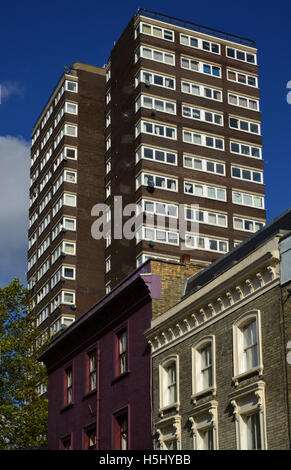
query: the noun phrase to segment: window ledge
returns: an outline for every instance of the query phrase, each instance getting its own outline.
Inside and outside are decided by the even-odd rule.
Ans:
[[[244,372],[240,374],[236,375],[232,377],[232,381],[234,382],[235,386],[238,386],[240,381],[241,381],[250,377],[251,376],[256,374],[257,372],[259,376],[262,376],[263,374],[263,365],[258,365],[260,366],[255,367]]]
[[[198,392],[192,395],[191,394],[191,399],[194,406],[197,402],[197,399],[202,398],[207,395],[212,395],[214,398],[216,395],[216,387],[212,387],[205,389]]]
[[[180,403],[178,402],[171,404],[166,406],[159,409],[159,413],[160,417],[163,417],[165,412],[169,411],[174,410],[177,412],[179,412],[180,407]]]
[[[66,405],[62,408],[61,408],[60,412],[62,413],[68,410],[69,409],[71,409],[74,405],[74,403],[70,403],[69,405]]]
[[[96,394],[97,393],[97,389],[95,389],[85,394],[82,399],[84,400]]]
[[[111,383],[113,384],[126,377],[130,374],[130,371],[127,371],[119,375],[114,378],[113,379]]]

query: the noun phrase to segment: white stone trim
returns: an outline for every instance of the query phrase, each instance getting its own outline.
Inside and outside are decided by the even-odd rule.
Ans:
[[[218,450],[218,426],[217,409],[218,405],[217,401],[213,400],[206,403],[195,408],[195,410],[189,418],[189,422],[191,423],[191,427],[193,442],[193,450],[201,450],[200,439],[199,432],[204,430],[211,429],[213,430],[213,438],[214,450]],[[208,419],[207,423],[202,421],[199,422],[197,418],[198,418],[204,415]]]
[[[245,441],[243,417],[251,414],[255,412],[259,412],[261,439],[261,444],[262,450],[267,450],[266,417],[265,394],[265,382],[259,381],[251,385],[249,385],[231,394],[231,398],[230,402],[233,408],[233,412],[235,420],[236,436],[237,450],[247,450]]]
[[[210,325],[244,306],[272,288],[279,284],[280,280],[278,270],[279,264],[272,262],[263,266],[260,270],[256,269],[252,275],[249,273],[237,283],[231,286],[221,285],[225,289],[215,297],[215,290],[208,289],[213,296],[212,298],[201,299],[206,303],[200,304],[193,303],[185,311],[183,316],[177,320],[169,318],[167,324],[165,323],[153,336],[149,335],[149,340],[151,344],[153,356],[160,352],[197,333]]]
[[[241,315],[236,321],[233,326],[233,372],[234,374],[232,379],[236,387],[239,383],[239,380],[252,374],[255,372],[259,372],[259,376],[263,376],[263,368],[262,347],[261,324],[261,314],[260,310],[252,310]],[[241,371],[241,366],[239,358],[241,345],[239,345],[240,341],[239,340],[241,335],[240,331],[243,324],[246,324],[253,319],[257,320],[256,321],[257,343],[258,360],[258,364],[254,367],[245,371]]]
[[[192,392],[191,399],[193,404],[195,405],[197,401],[197,398],[203,395],[210,394],[216,396],[217,387],[216,382],[216,351],[215,336],[209,335],[204,337],[197,343],[192,347]],[[203,389],[199,389],[197,381],[198,377],[199,370],[197,367],[197,363],[200,357],[199,352],[202,348],[211,343],[212,367],[212,384],[210,387]]]
[[[164,359],[159,365],[159,413],[160,417],[163,417],[165,411],[174,409],[178,413],[180,409],[180,401],[179,378],[180,376],[179,357],[177,354],[171,354]],[[165,367],[171,363],[175,363],[176,369],[176,401],[172,403],[165,405],[164,401],[165,371]]]
[[[166,429],[173,427],[175,431],[173,436],[177,443],[177,449],[181,449],[181,415],[175,415],[170,417],[163,419],[157,422],[154,426],[155,433],[157,434],[156,441],[158,446],[157,450],[163,450],[167,449],[165,442],[169,441],[174,439],[165,439],[165,433]]]

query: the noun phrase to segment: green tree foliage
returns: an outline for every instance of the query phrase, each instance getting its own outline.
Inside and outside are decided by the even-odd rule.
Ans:
[[[37,386],[46,382],[46,374],[45,367],[37,361],[36,356],[40,354],[40,350],[35,348],[36,340],[38,333],[33,320],[28,290],[24,288],[18,279],[14,279],[10,284],[0,289],[0,446],[0,450],[40,448],[46,446],[47,432],[47,399],[38,395]]]

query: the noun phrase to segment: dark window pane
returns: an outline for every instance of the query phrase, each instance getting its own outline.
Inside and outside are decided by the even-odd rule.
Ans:
[[[198,47],[198,40],[194,38],[190,38],[190,45],[193,47]]]
[[[163,77],[155,75],[154,78],[154,84],[163,86]]]
[[[227,56],[230,57],[234,58],[235,57],[235,53],[234,49],[228,48],[227,49]]]
[[[237,59],[242,60],[244,61],[245,59],[245,53],[241,51],[237,51]]]
[[[144,150],[144,154],[145,158],[152,159],[153,159],[153,150],[148,148],[145,148]]]
[[[237,177],[240,178],[241,174],[239,169],[237,168],[232,168],[232,173],[233,177]]]
[[[203,68],[204,73],[210,74],[211,72],[211,67],[207,65],[206,66],[204,63]]]
[[[231,149],[233,152],[240,153],[239,146],[239,144],[233,143],[231,143]]]

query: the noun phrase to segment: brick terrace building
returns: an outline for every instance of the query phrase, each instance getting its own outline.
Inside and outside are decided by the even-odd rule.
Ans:
[[[143,332],[149,328],[151,319],[178,302],[185,278],[198,272],[201,267],[188,264],[167,263],[162,261],[148,261],[134,272],[110,293],[79,318],[68,328],[51,341],[49,346],[40,359],[46,364],[48,372],[48,396],[49,410],[48,433],[48,445],[51,450],[66,449],[101,449],[152,449],[151,410],[151,374],[150,349]]]
[[[150,330],[146,334],[152,346],[153,379],[153,424],[156,449],[217,449],[224,450],[247,449],[290,449],[291,359],[291,208],[259,232],[211,265],[188,280],[181,303],[153,319]]]

